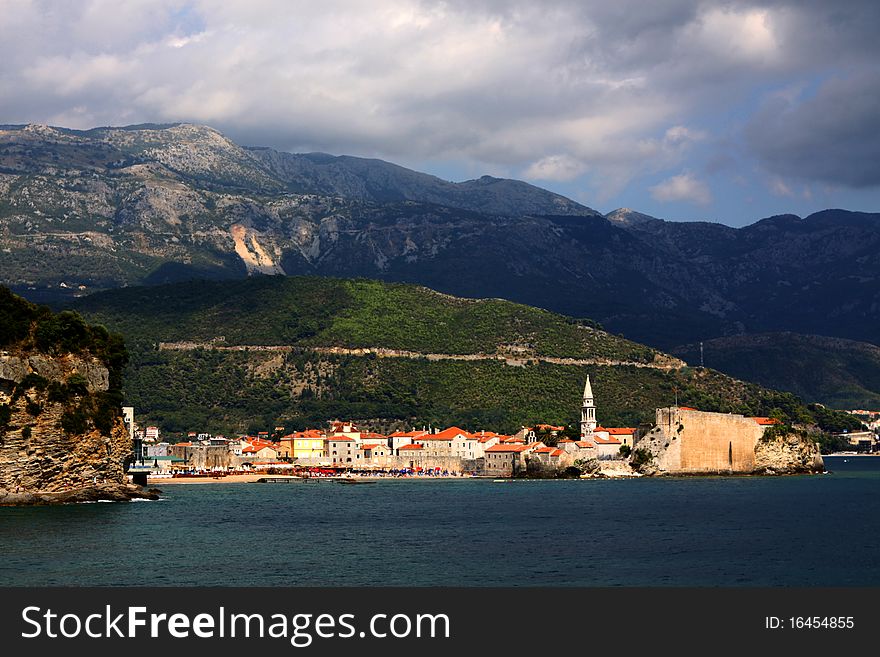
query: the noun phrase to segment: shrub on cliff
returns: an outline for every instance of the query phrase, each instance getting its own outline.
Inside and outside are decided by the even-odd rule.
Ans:
[[[35,318],[37,307],[16,296],[7,288],[0,286],[0,347],[4,347],[27,338],[30,332],[31,324]]]
[[[56,314],[46,307],[35,305],[14,294],[7,288],[0,286],[0,347],[8,347],[16,344],[25,349],[33,349],[51,355],[89,353],[105,363],[109,370],[111,389],[122,389],[122,372],[128,361],[128,355],[121,335],[109,332],[104,326],[87,324],[77,312],[67,310]]]
[[[27,374],[13,389],[11,402],[15,402],[30,390],[47,391],[47,402],[63,404],[63,412],[60,423],[65,432],[72,434],[80,434],[88,431],[91,423],[104,434],[110,434],[122,404],[122,372],[129,359],[121,336],[110,332],[102,326],[89,325],[76,312],[64,311],[56,314],[47,308],[35,305],[13,294],[6,288],[0,286],[0,346],[28,352],[37,351],[51,357],[66,354],[93,356],[104,363],[108,369],[109,389],[105,392],[90,392],[88,379],[80,374],[72,374],[64,381],[47,379],[34,373]],[[39,402],[27,398],[26,411],[35,418],[44,410]],[[4,405],[0,410],[0,427],[5,429],[11,417],[11,405]]]
[[[653,455],[649,450],[642,448],[633,450],[631,455],[630,464],[634,470],[638,472],[645,466],[649,464],[653,461]]]

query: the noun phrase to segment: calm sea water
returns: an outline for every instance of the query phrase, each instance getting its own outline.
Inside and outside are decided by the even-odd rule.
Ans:
[[[352,487],[330,482],[285,485],[219,484],[167,486],[160,502],[104,503],[45,508],[0,508],[0,585],[274,585],[657,586],[680,585],[713,586],[880,586],[880,562],[876,550],[880,534],[880,458],[827,458],[830,475],[774,478],[709,478],[567,481],[390,481]]]

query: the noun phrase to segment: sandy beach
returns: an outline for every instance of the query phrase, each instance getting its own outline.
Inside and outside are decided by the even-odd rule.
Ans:
[[[172,478],[152,477],[148,477],[148,485],[153,486],[160,486],[184,484],[205,484],[228,483],[248,483],[255,482],[259,479],[265,477],[270,476],[274,478],[280,478],[284,475],[248,474],[237,474],[220,477],[205,476],[203,477],[178,477]]]
[[[253,474],[238,474],[215,478],[210,476],[198,477],[184,477],[166,478],[148,477],[148,486],[158,486],[186,484],[251,483],[255,482],[262,478],[281,479],[287,478],[300,479],[300,477],[287,475],[268,475],[264,473],[255,473]],[[358,481],[395,481],[399,480],[414,481],[459,481],[477,478],[482,479],[492,479],[492,477],[417,476],[405,477],[394,477],[390,476],[384,477],[366,476],[356,476],[351,479]],[[337,481],[344,478],[340,477],[322,477],[315,480],[324,481]]]

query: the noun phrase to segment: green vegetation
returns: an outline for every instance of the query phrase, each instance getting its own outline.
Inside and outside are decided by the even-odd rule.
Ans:
[[[534,362],[513,367],[500,360],[464,361],[324,355],[308,351],[309,346],[380,347],[426,353],[506,353],[504,345],[514,346],[532,355],[651,362],[658,354],[653,350],[553,313],[503,301],[459,299],[414,286],[369,281],[300,277],[258,277],[243,281],[201,282],[119,290],[92,295],[76,305],[89,319],[126,333],[132,358],[123,383],[125,397],[143,419],[173,434],[197,429],[225,433],[285,426],[288,430],[320,425],[329,418],[351,418],[384,430],[423,425],[449,425],[510,432],[542,422],[570,427],[563,435],[576,435],[580,396],[587,373],[592,378],[601,423],[607,426],[636,426],[653,421],[655,408],[679,402],[702,410],[777,417],[787,424],[817,425],[828,432],[854,421],[841,413],[803,404],[795,395],[770,390],[703,368],[668,370],[630,366],[582,366]],[[205,348],[177,351],[157,349],[160,341],[212,342],[230,345],[287,345],[303,347],[289,352],[227,351]]]
[[[254,352],[222,352],[205,349],[170,352],[147,348],[134,350],[125,383],[126,398],[141,414],[167,431],[179,432],[200,429],[222,432],[271,428],[280,422],[290,430],[319,425],[330,418],[375,419],[380,427],[443,426],[455,424],[473,430],[483,429],[510,432],[539,423],[576,426],[583,382],[588,373],[592,379],[601,423],[610,426],[634,426],[654,420],[654,408],[673,404],[677,388],[680,402],[706,410],[757,415],[780,413],[790,422],[823,423],[827,428],[829,418],[840,420],[840,412],[815,413],[790,394],[771,391],[712,372],[686,368],[675,371],[619,366],[577,366],[545,364],[514,367],[499,361],[466,362],[305,354]]]
[[[427,353],[506,353],[505,346],[521,347],[529,355],[580,358],[609,358],[650,363],[657,351],[549,311],[495,299],[460,299],[415,286],[360,279],[353,280],[307,277],[259,277],[245,280],[225,281],[198,281],[147,288],[129,288],[96,294],[78,301],[76,307],[88,317],[124,333],[130,344],[138,342],[209,341],[222,336],[229,345],[282,345],[358,347],[379,347]]]
[[[34,305],[0,285],[0,348],[14,345],[18,348],[56,355],[67,353],[79,354],[88,353],[107,363],[111,377],[111,387],[121,388],[121,373],[127,361],[127,355],[121,335],[109,333],[104,326],[89,326],[78,313],[68,310],[56,314],[46,307]]]
[[[820,402],[836,409],[880,408],[880,347],[865,342],[791,333],[768,333],[758,335],[721,338],[704,343],[705,362],[714,368],[736,377],[756,382],[771,388],[789,391],[806,400]],[[699,345],[689,345],[675,349],[675,354],[690,362],[699,362]]]
[[[104,433],[109,433],[120,412],[122,400],[122,377],[128,358],[122,337],[112,333],[102,326],[93,326],[86,323],[78,313],[69,310],[54,314],[47,308],[33,305],[0,286],[0,347],[28,353],[37,352],[52,356],[71,354],[98,357],[109,369],[109,389],[105,392],[90,393],[87,379],[79,374],[70,375],[65,382],[50,380],[31,372],[14,386],[10,401],[14,402],[32,390],[39,392],[46,391],[47,402],[64,404],[61,427],[69,433],[79,434],[88,430],[90,423]],[[40,403],[27,396],[24,409],[34,418],[44,410]],[[0,427],[6,428],[11,418],[11,405],[3,405],[0,409]]]
[[[638,448],[632,452],[630,463],[634,470],[639,471],[645,466],[651,463],[653,459],[653,456],[649,450]]]

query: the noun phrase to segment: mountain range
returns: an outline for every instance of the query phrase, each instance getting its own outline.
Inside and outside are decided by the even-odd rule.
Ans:
[[[599,322],[608,330],[667,351],[702,340],[750,333],[793,332],[880,343],[880,214],[828,210],[805,217],[777,215],[738,229],[711,222],[674,222],[623,209],[605,214],[525,182],[488,177],[455,184],[379,160],[316,153],[298,154],[239,146],[212,128],[187,124],[73,130],[36,125],[0,127],[0,281],[33,300],[57,303],[101,289],[202,278],[233,279],[253,274],[348,276],[417,283],[458,296],[504,298]]]

